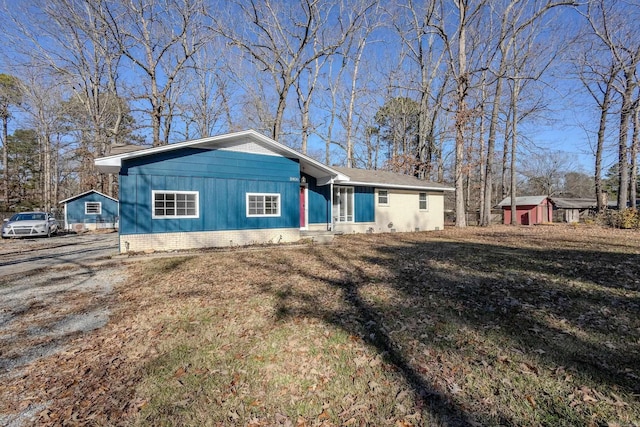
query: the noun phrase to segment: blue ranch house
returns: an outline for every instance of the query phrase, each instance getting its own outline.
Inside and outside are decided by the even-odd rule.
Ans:
[[[414,177],[385,172],[330,167],[279,143],[253,130],[248,130],[113,155],[97,159],[95,163],[102,172],[119,174],[120,223],[119,227],[120,251],[169,250],[298,241],[305,233],[322,232],[372,232],[438,230],[444,227],[443,192],[454,190],[444,185],[419,180]]]
[[[95,190],[91,190],[60,201],[59,204],[64,204],[64,229],[68,231],[79,231],[92,230],[104,228],[118,228],[119,205],[118,200],[101,193]]]

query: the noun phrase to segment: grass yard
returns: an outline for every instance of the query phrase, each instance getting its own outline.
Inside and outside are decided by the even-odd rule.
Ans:
[[[340,236],[332,245],[281,246],[246,250],[215,251],[151,260],[131,266],[127,283],[119,286],[111,303],[113,315],[107,327],[78,338],[66,352],[39,360],[30,367],[30,374],[15,380],[10,393],[0,391],[0,410],[19,410],[23,402],[47,402],[50,406],[37,414],[37,424],[147,425],[338,426],[498,425],[511,426],[640,426],[640,232],[560,225],[556,226],[450,229],[434,232]]]

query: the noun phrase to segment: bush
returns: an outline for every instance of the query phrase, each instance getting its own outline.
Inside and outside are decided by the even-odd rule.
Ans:
[[[603,214],[602,222],[607,225],[615,228],[628,229],[635,229],[640,228],[640,212],[636,209],[632,208],[628,208],[621,211],[615,211],[609,210]]]

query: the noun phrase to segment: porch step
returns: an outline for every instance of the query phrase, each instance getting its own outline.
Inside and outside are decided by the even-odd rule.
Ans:
[[[314,243],[324,244],[331,243],[333,240],[335,233],[328,231],[300,231],[301,239],[310,239]]]

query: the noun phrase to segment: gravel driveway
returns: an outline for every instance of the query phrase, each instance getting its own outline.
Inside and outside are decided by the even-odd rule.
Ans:
[[[2,240],[0,248],[0,384],[8,384],[12,378],[30,374],[29,364],[39,358],[64,350],[67,344],[81,334],[104,326],[109,318],[113,295],[113,286],[125,279],[125,266],[111,259],[117,252],[117,233],[101,234],[57,236],[49,239]],[[44,408],[31,406],[18,414],[0,414],[0,426],[22,426]]]
[[[16,274],[23,274],[37,269],[51,267],[75,266],[82,267],[103,260],[108,259],[118,253],[117,232],[103,233],[66,234],[50,238],[10,239],[0,241],[0,277]]]

